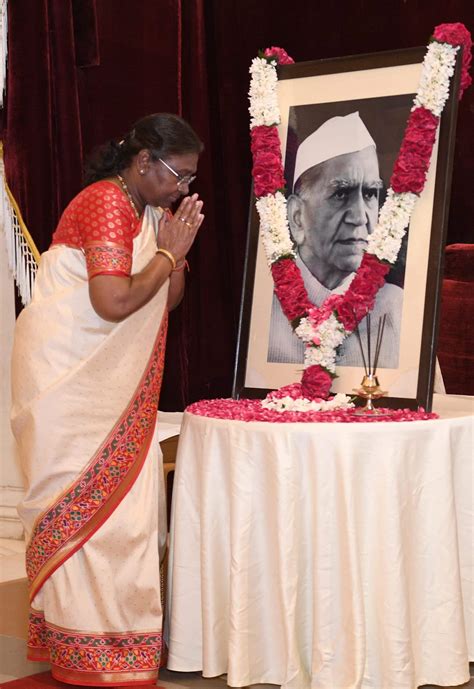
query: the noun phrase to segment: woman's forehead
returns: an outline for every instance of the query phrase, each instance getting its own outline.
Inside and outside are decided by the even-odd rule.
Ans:
[[[165,157],[164,160],[175,169],[180,172],[196,172],[199,156],[196,152],[190,152],[189,153],[177,154],[170,155]]]

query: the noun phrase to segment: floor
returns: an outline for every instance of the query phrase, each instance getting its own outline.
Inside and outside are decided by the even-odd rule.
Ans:
[[[27,589],[24,565],[24,544],[20,541],[0,538],[0,685],[15,679],[46,671],[50,668],[47,664],[28,662],[25,657],[26,649]],[[227,686],[225,676],[210,679],[202,677],[200,673],[180,673],[162,669],[157,686],[166,689],[223,689]],[[462,689],[474,689],[474,663],[471,663],[471,679],[469,683],[461,685]],[[274,689],[276,685],[259,685],[260,689],[270,688]],[[422,689],[436,689],[429,684]]]

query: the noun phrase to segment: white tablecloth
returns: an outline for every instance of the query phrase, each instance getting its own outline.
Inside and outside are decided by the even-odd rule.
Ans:
[[[169,412],[158,410],[157,423],[158,438],[160,443],[172,437],[179,435],[183,417],[183,412]]]
[[[299,689],[412,689],[423,684],[455,685],[468,681],[468,645],[474,660],[472,580],[472,418],[460,410],[444,410],[442,419],[428,422],[361,424],[272,424],[217,420],[185,414],[181,432],[174,485],[168,600],[169,669],[181,671],[201,671],[208,677],[227,673],[229,686],[271,683]]]

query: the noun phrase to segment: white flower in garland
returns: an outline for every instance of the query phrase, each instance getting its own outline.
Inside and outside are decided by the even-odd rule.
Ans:
[[[269,64],[266,59],[258,58],[254,58],[249,71],[252,75],[249,92],[250,102],[249,110],[251,117],[250,128],[263,125],[270,126],[280,123],[280,113],[277,95],[277,73],[274,64]]]
[[[416,194],[410,192],[396,193],[389,188],[386,199],[379,215],[379,223],[384,225],[388,233],[397,236],[407,227],[418,197]]]
[[[411,215],[418,197],[416,194],[408,192],[404,193],[395,193],[390,187],[385,202],[380,212],[378,222],[373,232],[368,239],[368,253],[376,255],[379,260],[385,260],[393,263],[396,261],[400,248],[402,240],[409,223]]]
[[[295,399],[289,396],[280,398],[267,398],[261,402],[262,406],[267,409],[279,412],[292,411],[304,412],[327,411],[338,409],[349,409],[355,407],[349,396],[339,393],[329,400],[313,401],[303,397]]]
[[[384,237],[380,237],[375,236],[368,241],[370,242],[368,251],[373,254],[376,255],[379,260],[384,260],[393,264],[396,262],[402,243],[402,238],[397,238],[389,235]]]
[[[324,367],[331,373],[335,373],[336,369],[336,354],[333,348],[325,346],[314,346],[308,343],[305,349],[304,358],[304,367],[306,368],[313,365],[318,365]]]
[[[275,261],[283,256],[295,256],[293,245],[290,234],[287,216],[287,204],[284,196],[281,192],[277,192],[273,195],[268,195],[257,200],[256,204],[260,219],[260,229],[267,260],[270,265]]]
[[[309,318],[305,317],[300,320],[298,327],[295,330],[296,335],[305,342],[313,342],[315,336],[315,332],[314,327],[312,323]]]
[[[322,348],[335,349],[342,344],[346,336],[346,332],[342,324],[338,320],[333,313],[326,319],[326,320],[316,327],[316,339],[320,341],[320,345]]]
[[[424,59],[419,89],[415,98],[413,109],[417,107],[424,107],[431,111],[436,117],[440,115],[449,96],[450,78],[453,74],[458,48],[445,43],[432,42],[429,46]]]
[[[303,318],[295,331],[307,344],[305,349],[304,362],[304,368],[314,365],[319,365],[325,368],[333,374],[336,369],[336,350],[342,343],[348,333],[346,331],[343,326],[332,313],[327,319],[315,327],[311,322],[311,318]]]

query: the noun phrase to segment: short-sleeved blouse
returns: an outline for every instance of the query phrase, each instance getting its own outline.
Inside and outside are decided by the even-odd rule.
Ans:
[[[133,239],[139,231],[140,221],[136,217],[129,201],[120,188],[112,182],[103,180],[88,186],[77,195],[66,208],[53,235],[52,245],[65,245],[83,250],[85,254],[88,274],[89,278],[103,274],[111,275],[130,276],[132,267]]]

